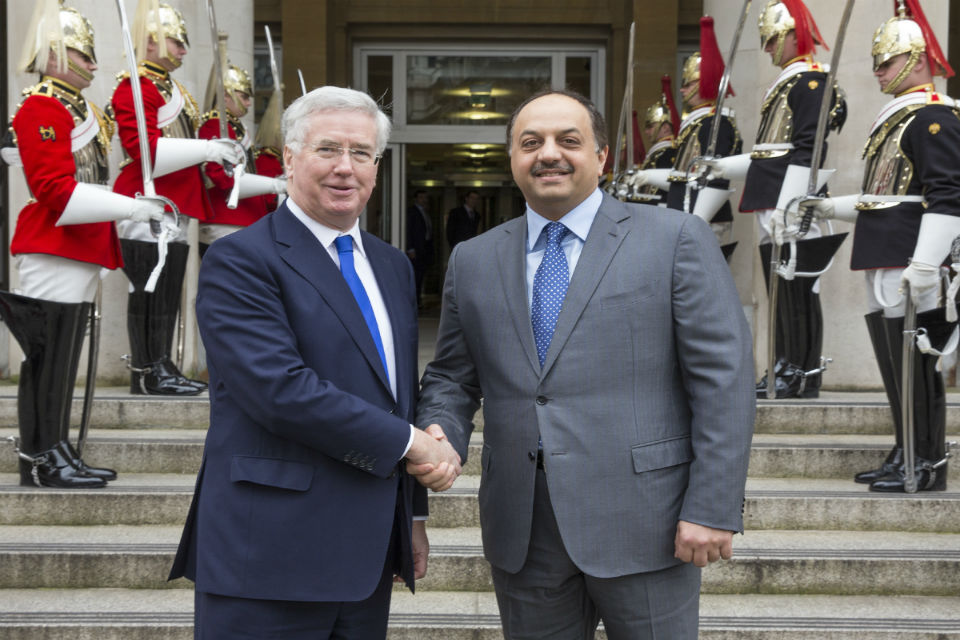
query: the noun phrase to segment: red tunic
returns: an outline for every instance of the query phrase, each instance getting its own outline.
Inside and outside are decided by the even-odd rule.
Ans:
[[[270,177],[279,177],[283,175],[283,166],[282,159],[273,148],[264,147],[256,150],[255,155],[255,163],[258,174]],[[277,209],[278,205],[278,196],[275,194],[267,194],[260,197],[264,200],[264,207],[267,212],[271,212]]]
[[[117,85],[112,98],[112,104],[121,144],[130,161],[122,168],[113,188],[115,192],[131,196],[143,192],[140,147],[131,87],[128,76]],[[204,221],[210,220],[213,211],[207,198],[200,166],[191,166],[154,179],[154,183],[157,194],[169,198],[178,206],[180,213]],[[158,125],[158,111],[167,102],[154,82],[172,82],[168,75],[162,75],[155,71],[145,71],[142,62],[140,80],[143,97],[147,133],[152,160],[156,157],[157,140],[165,134]]]
[[[123,265],[115,225],[111,222],[55,226],[77,183],[77,168],[71,146],[71,133],[75,126],[74,118],[69,109],[56,98],[49,95],[32,95],[25,100],[17,111],[12,123],[25,176],[33,198],[20,212],[11,244],[11,254],[43,253],[100,265],[111,270]],[[95,139],[88,144],[98,144]]]
[[[228,209],[227,204],[234,182],[233,178],[228,176],[222,166],[217,163],[210,162],[205,164],[204,171],[209,179],[208,194],[214,213],[208,223],[241,226],[248,226],[255,222],[268,213],[263,197],[257,196],[239,199],[236,209]],[[198,135],[199,139],[212,139],[219,138],[219,117],[213,117],[205,122],[200,128]],[[234,123],[228,119],[227,131],[231,139],[238,139]]]

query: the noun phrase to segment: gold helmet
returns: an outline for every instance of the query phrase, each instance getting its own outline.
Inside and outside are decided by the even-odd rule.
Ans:
[[[673,98],[671,79],[669,75],[664,75],[661,79],[662,92],[659,100],[646,110],[643,125],[644,129],[655,127],[654,137],[660,132],[662,125],[667,124],[671,125],[674,134],[678,131],[680,122],[678,113]]]
[[[784,36],[796,28],[795,20],[784,3],[779,0],[770,0],[761,11],[758,22],[761,50],[765,49],[769,41],[776,37],[779,41],[778,48],[782,53],[782,43]]]
[[[899,2],[897,15],[884,22],[875,32],[871,51],[874,71],[891,59],[902,54],[908,55],[904,65],[894,78],[883,88],[884,93],[892,94],[901,89],[901,85],[906,77],[910,75],[922,55],[927,54],[932,75],[952,76],[953,72],[946,60],[917,0],[908,0]]]
[[[797,41],[797,55],[804,56],[812,54],[817,44],[821,44],[828,49],[811,14],[802,0],[770,0],[761,11],[758,22],[761,44],[761,49],[765,50],[772,39],[776,38],[776,48],[773,59],[779,64],[783,63],[782,59],[786,35],[793,31]]]
[[[152,38],[158,44],[160,56],[169,60],[176,67],[180,66],[180,61],[169,53],[166,46],[166,38],[171,38],[188,46],[190,45],[185,21],[180,11],[165,3],[160,3],[156,0],[140,0],[133,24],[133,35],[138,59],[145,57],[148,39]]]
[[[700,77],[700,68],[701,56],[699,50],[686,58],[683,65],[681,77],[681,85],[686,85],[690,83],[699,81]]]
[[[244,70],[232,64],[228,64],[224,72],[224,89],[232,94],[239,91],[253,97],[253,92],[252,82],[249,74]]]
[[[645,129],[653,126],[657,126],[662,124],[671,123],[669,108],[663,96],[646,110],[643,125]]]
[[[67,47],[76,50],[96,62],[93,28],[89,20],[73,8],[60,6],[57,0],[46,0],[37,3],[27,33],[33,36],[28,38],[21,57],[20,70],[44,73],[46,66],[46,59],[38,60],[41,53],[52,49],[57,58],[59,69],[64,70],[68,68],[91,80],[93,75],[73,64],[66,55]]]

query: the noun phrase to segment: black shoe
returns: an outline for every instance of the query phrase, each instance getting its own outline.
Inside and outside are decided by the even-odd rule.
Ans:
[[[36,486],[62,488],[98,488],[106,486],[106,480],[88,475],[78,468],[68,456],[64,455],[60,442],[52,448],[32,456],[31,469],[28,481],[21,475],[21,486]]]
[[[206,389],[206,384],[197,381],[197,385],[181,375],[169,360],[164,359],[148,365],[141,370],[131,372],[131,393],[147,395],[169,395],[190,396],[197,395]],[[202,388],[198,384],[203,384]]]
[[[117,471],[107,468],[90,467],[82,460],[76,450],[69,441],[64,440],[57,445],[65,457],[69,458],[77,468],[87,475],[107,481],[117,480]]]
[[[917,491],[946,491],[946,466],[936,469],[931,468],[930,463],[918,458],[915,471]],[[902,465],[891,473],[876,480],[870,484],[869,490],[877,492],[896,492],[901,493],[905,492],[905,471]]]
[[[775,399],[807,397],[802,395],[804,371],[800,368],[780,358],[774,366],[775,384]],[[767,374],[756,384],[756,399],[767,399]]]
[[[855,474],[854,479],[855,483],[869,484],[893,473],[899,468],[903,467],[903,451],[901,447],[895,446],[888,455],[886,459],[879,468]]]

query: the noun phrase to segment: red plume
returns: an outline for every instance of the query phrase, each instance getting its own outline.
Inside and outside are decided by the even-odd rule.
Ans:
[[[954,71],[947,61],[933,32],[921,8],[918,0],[906,0],[907,13],[908,17],[918,24],[921,29],[926,45],[926,50],[931,71],[935,75],[942,75],[948,78],[954,76]],[[895,10],[898,3],[895,2]]]
[[[719,86],[724,70],[724,62],[718,46],[714,29],[714,19],[710,16],[703,16],[700,20],[700,70],[699,93],[700,97],[706,100],[715,100],[718,94]],[[734,95],[732,89],[728,86],[729,94]]]
[[[679,131],[680,125],[680,119],[673,95],[671,77],[667,74],[661,77],[662,92],[665,97],[669,109],[672,127],[675,135]]]
[[[642,138],[636,109],[632,113],[633,156],[632,161],[632,165],[640,165],[645,157],[646,153]]]
[[[790,14],[794,19],[798,50],[798,55],[806,55],[814,53],[816,44],[821,44],[825,49],[829,50],[810,11],[802,0],[781,0],[788,10]]]

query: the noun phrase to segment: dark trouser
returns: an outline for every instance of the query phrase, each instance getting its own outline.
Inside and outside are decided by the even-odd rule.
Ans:
[[[396,529],[391,541],[381,578],[374,592],[364,600],[353,602],[304,602],[239,598],[200,592],[195,592],[195,640],[383,640],[386,636],[394,574]],[[316,580],[324,580],[323,575],[318,575]]]
[[[543,470],[538,470],[530,544],[526,561],[522,569],[514,575],[492,566],[492,574],[506,640],[588,640],[593,638],[599,621],[603,620],[605,631],[609,640],[696,640],[698,634],[700,569],[691,564],[680,564],[658,571],[608,578],[596,578],[581,573],[566,553],[553,512]]]

